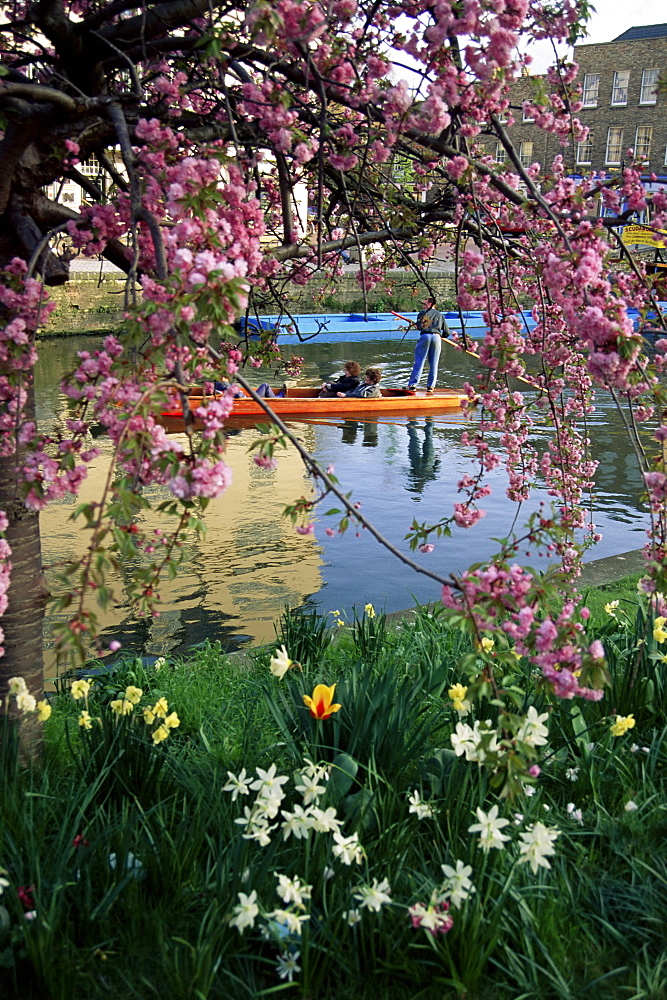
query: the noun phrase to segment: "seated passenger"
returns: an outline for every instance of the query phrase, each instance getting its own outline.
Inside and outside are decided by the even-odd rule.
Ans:
[[[245,395],[244,391],[238,385],[230,383],[228,380],[220,381],[216,380],[213,384],[215,393],[221,393],[231,391],[234,398],[243,398]]]
[[[366,370],[364,378],[364,382],[351,391],[345,393],[341,392],[336,393],[338,397],[359,398],[376,398],[381,396],[381,392],[378,384],[382,376],[381,371],[377,368],[371,367]]]
[[[329,398],[334,397],[339,393],[347,393],[359,386],[361,370],[360,365],[354,361],[346,361],[344,368],[345,374],[334,381],[322,384],[322,389],[319,394],[319,398]]]
[[[257,395],[264,398],[282,398],[286,396],[286,391],[287,387],[285,383],[277,393],[267,382],[263,383],[255,390]]]

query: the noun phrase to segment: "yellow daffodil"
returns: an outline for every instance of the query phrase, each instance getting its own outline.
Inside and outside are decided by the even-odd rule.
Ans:
[[[162,718],[166,718],[168,711],[168,703],[165,697],[160,697],[157,701],[153,707],[153,712],[157,717]]]
[[[71,695],[74,700],[79,700],[87,698],[89,692],[91,687],[91,681],[83,679],[73,681],[71,689]]]
[[[37,703],[35,697],[26,690],[19,692],[16,696],[16,705],[19,710],[24,713],[33,713],[36,709]]]
[[[483,637],[480,643],[480,647],[482,651],[488,653],[492,651],[495,645],[494,640],[488,637]]]
[[[653,637],[655,642],[660,643],[667,641],[667,630],[665,630],[664,626],[667,619],[663,616],[659,616],[654,619]]]
[[[604,609],[607,614],[613,617],[615,617],[614,611],[619,607],[619,600],[615,600],[605,604]]]
[[[45,722],[50,716],[52,711],[52,707],[47,700],[43,700],[39,702],[38,701],[37,706],[38,718],[40,722]]]
[[[336,685],[335,684],[329,687],[323,684],[319,684],[314,689],[312,696],[304,695],[303,698],[304,703],[309,709],[312,717],[323,720],[328,718],[342,707],[340,704],[332,704]]]
[[[148,725],[152,725],[156,717],[154,712],[152,708],[146,705],[143,710],[143,716],[144,722]]]
[[[634,728],[635,724],[635,720],[633,714],[629,714],[628,716],[624,717],[617,715],[615,722],[611,724],[610,729],[613,736],[621,736],[630,729]]]
[[[180,724],[180,720],[176,712],[173,712],[164,719],[164,725],[169,729],[178,727]]]
[[[152,739],[155,746],[168,738],[169,730],[166,725],[162,724],[152,733]]]
[[[130,702],[134,705],[138,704],[143,694],[143,690],[135,686],[127,686],[124,697]]]
[[[285,645],[282,645],[270,659],[269,667],[271,674],[281,680],[293,664],[293,661],[288,657]]]
[[[376,617],[376,613],[374,607],[372,603],[367,603],[364,609],[365,613],[370,620]]]
[[[92,722],[89,712],[84,710],[81,713],[78,719],[78,725],[86,730],[90,730],[92,727]]]
[[[111,701],[110,703],[110,707],[115,714],[120,715],[126,715],[131,714],[134,708],[133,703],[124,698]]]
[[[448,690],[448,697],[453,701],[462,701],[465,697],[467,693],[467,686],[457,683]]]

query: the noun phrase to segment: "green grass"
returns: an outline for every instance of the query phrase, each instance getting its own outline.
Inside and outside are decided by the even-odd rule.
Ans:
[[[155,669],[132,659],[94,684],[87,702],[91,717],[103,720],[87,732],[77,725],[83,704],[61,691],[46,726],[42,762],[25,770],[17,761],[14,730],[6,722],[0,745],[0,864],[8,884],[0,898],[0,996],[25,1000],[116,997],[167,1000],[265,997],[282,992],[312,1000],[519,1000],[666,1000],[664,916],[667,911],[666,795],[667,734],[661,652],[645,619],[616,620],[604,612],[605,597],[630,602],[631,582],[599,595],[600,620],[588,636],[600,635],[607,649],[611,683],[603,702],[559,701],[541,693],[537,710],[549,712],[549,735],[534,793],[499,803],[490,771],[454,754],[449,737],[459,720],[447,695],[448,686],[464,680],[458,664],[471,652],[469,640],[440,612],[419,612],[410,628],[363,615],[334,637],[316,615],[285,615],[276,638],[299,663],[279,681],[268,670],[273,647],[235,659],[211,643]],[[313,801],[341,824],[341,836],[357,836],[364,853],[347,865],[334,854],[334,833],[314,830],[301,839],[283,834],[284,814],[307,808],[304,771],[308,759],[329,769]],[[453,909],[450,933],[437,937],[411,925],[407,906],[429,901],[444,880],[440,865],[469,864],[475,892]],[[243,838],[247,827],[238,823],[257,795],[247,785],[274,764],[285,797],[269,818],[266,842]],[[478,807],[488,810],[494,802],[509,821],[505,848],[484,853],[468,830]],[[521,834],[538,821],[559,831],[549,869],[520,864]],[[350,927],[346,914],[358,907],[354,891],[387,879],[391,900]],[[312,720],[301,699],[319,683],[333,685],[341,709],[325,721]],[[181,721],[165,741],[153,745],[152,733],[161,720],[145,723],[140,711],[163,697]],[[313,887],[302,908],[279,900],[277,873]],[[242,933],[230,922],[240,897],[255,892],[261,913]],[[131,684],[144,692],[133,714],[118,718],[108,707]],[[278,977],[277,958],[298,951],[300,972],[291,983]],[[309,915],[299,938],[281,925],[276,909]],[[633,710],[637,725],[621,738],[610,734],[609,718]],[[245,769],[246,795],[223,790]],[[519,662],[511,682],[526,685],[530,669]],[[415,793],[431,814],[414,812]]]

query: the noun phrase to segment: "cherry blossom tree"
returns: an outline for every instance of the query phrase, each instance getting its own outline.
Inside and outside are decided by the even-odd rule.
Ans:
[[[62,578],[60,648],[82,658],[96,635],[95,605],[110,602],[109,571],[141,556],[132,596],[148,612],[161,574],[177,566],[179,534],[198,525],[197,512],[227,487],[230,473],[224,462],[224,425],[234,401],[226,394],[199,411],[205,431],[194,433],[187,409],[187,384],[213,378],[223,367],[246,387],[249,370],[277,359],[270,333],[259,344],[239,343],[232,324],[246,310],[284,311],[287,286],[336,281],[342,249],[382,244],[384,252],[358,268],[364,294],[399,265],[429,287],[423,266],[443,242],[453,249],[459,307],[483,309],[488,326],[477,375],[467,388],[475,414],[464,437],[474,457],[454,509],[438,525],[414,525],[412,543],[426,551],[454,530],[471,530],[483,514],[486,471],[504,463],[509,498],[525,504],[537,483],[548,485],[554,507],[537,509],[490,563],[449,580],[424,570],[443,587],[443,600],[472,632],[484,663],[470,663],[471,693],[498,692],[498,678],[514,655],[528,656],[559,696],[599,698],[604,680],[603,650],[588,643],[573,599],[552,617],[545,601],[558,587],[572,593],[583,551],[596,537],[584,505],[594,471],[585,424],[600,385],[618,400],[644,470],[653,512],[646,588],[663,590],[666,403],[659,381],[667,338],[650,368],[628,309],[660,314],[654,281],[635,260],[612,276],[609,263],[622,221],[648,205],[636,163],[615,177],[569,178],[561,160],[524,168],[508,136],[514,114],[511,81],[526,68],[531,40],[575,41],[587,6],[570,0],[283,0],[248,3],[178,0],[151,3],[42,0],[5,5],[2,38],[0,207],[2,448],[0,462],[1,595],[5,641],[2,676],[23,674],[36,694],[41,683],[41,623],[46,593],[41,585],[38,512],[51,500],[77,490],[96,451],[90,423],[102,424],[115,448],[106,494],[77,513],[91,541],[83,565],[70,565]],[[32,386],[36,332],[49,318],[48,286],[68,280],[67,254],[53,250],[63,233],[78,252],[110,259],[127,273],[125,322],[93,355],[83,354],[65,389],[71,403],[70,417],[55,429],[36,427]],[[577,120],[576,66],[560,61],[549,72],[528,108],[540,126],[570,144],[586,134]],[[174,527],[156,539],[139,531],[133,517],[148,502],[138,486],[165,486],[173,499],[162,506]],[[181,393],[189,432],[185,448],[163,432],[155,416],[173,393]],[[558,556],[558,569],[545,579],[517,566],[517,552],[528,547]],[[322,497],[337,494],[348,517],[366,522],[333,478],[304,454]],[[65,178],[78,182],[86,200],[79,214],[59,202],[56,190]],[[316,209],[316,232],[306,233],[295,191],[307,188]],[[665,196],[659,192],[650,198],[655,227],[667,225]],[[292,509],[301,530],[309,530],[314,499]],[[257,452],[257,462],[271,462],[276,436],[288,432],[279,428]],[[507,150],[501,165],[484,150],[489,135]],[[534,422],[552,429],[547,446],[535,442]],[[79,168],[94,156],[100,168],[97,181]],[[532,302],[535,326],[526,330],[520,310]],[[415,183],[400,184],[407,164]]]

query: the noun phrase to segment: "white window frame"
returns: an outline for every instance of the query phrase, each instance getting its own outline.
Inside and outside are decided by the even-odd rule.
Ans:
[[[623,145],[624,131],[623,127],[617,126],[612,126],[608,128],[605,158],[606,165],[613,165],[620,166],[623,155]],[[618,159],[610,159],[610,150],[618,148]],[[618,133],[620,138],[612,144],[612,133]]]
[[[653,134],[653,127],[651,126],[641,125],[636,127],[634,153],[635,151],[635,157],[642,156],[646,163],[648,163],[650,158]],[[645,136],[642,144],[644,148],[641,152],[639,139],[640,130],[645,130]]]
[[[597,73],[584,75],[582,90],[582,107],[592,108],[598,106],[599,94],[599,90],[601,79],[601,74]]]
[[[524,103],[522,111],[522,123],[531,123],[535,121],[534,117],[532,117],[530,112],[526,108]],[[530,102],[525,102],[528,103]]]
[[[664,159],[664,164],[667,165],[667,147],[666,145]]]
[[[498,141],[496,144],[495,154],[494,158],[496,162],[500,164],[506,162],[507,158],[507,153],[502,143]]]
[[[593,135],[589,132],[587,139],[583,142],[577,143],[576,161],[577,165],[589,165],[592,163],[593,143]]]
[[[626,106],[628,101],[630,70],[614,71],[612,87],[611,102],[611,106]]]
[[[534,144],[532,140],[525,140],[520,143],[519,156],[520,161],[523,167],[526,168],[530,167],[534,161]],[[526,147],[530,147],[529,153],[524,152]]]
[[[639,105],[653,105],[657,103],[657,88],[660,70],[657,68],[644,69],[642,73],[642,78]]]

